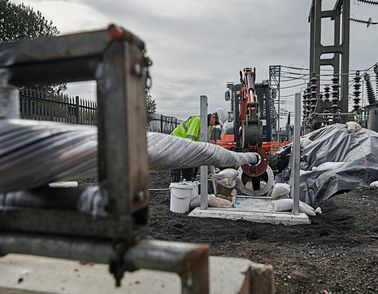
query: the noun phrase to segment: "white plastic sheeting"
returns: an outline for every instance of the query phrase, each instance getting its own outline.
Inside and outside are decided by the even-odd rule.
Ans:
[[[35,188],[52,182],[91,177],[95,177],[97,173],[97,128],[92,126],[81,126],[55,123],[10,119],[0,119],[0,193],[5,192]],[[180,168],[204,165],[212,165],[220,167],[234,167],[249,163],[254,164],[258,162],[258,155],[254,153],[236,153],[212,144],[195,142],[159,133],[148,133],[148,152],[150,167],[154,169],[159,168]]]
[[[55,123],[42,123],[33,121],[0,119],[0,192],[4,192],[28,189],[41,186],[51,182],[95,176],[97,173],[97,130],[93,127],[88,127],[68,125]]]
[[[354,132],[350,132],[346,124],[334,124],[317,130],[305,135],[301,140],[302,145],[301,158],[301,173],[300,177],[301,185],[300,200],[315,207],[316,207],[337,193],[362,187],[366,187],[373,181],[378,180],[378,133],[367,129],[362,129]],[[289,182],[291,172],[290,165],[280,174],[276,175],[276,182]]]

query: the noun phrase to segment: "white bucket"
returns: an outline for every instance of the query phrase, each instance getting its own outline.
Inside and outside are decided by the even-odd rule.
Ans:
[[[180,182],[178,183],[171,183],[169,187],[171,192],[170,195],[170,211],[177,213],[185,213],[189,211],[190,203],[193,193],[193,184],[190,182]]]

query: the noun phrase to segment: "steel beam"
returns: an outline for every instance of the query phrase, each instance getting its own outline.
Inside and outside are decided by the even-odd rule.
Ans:
[[[325,11],[321,11],[321,17],[324,18],[329,18],[333,19],[335,16],[335,11],[333,10],[323,10]]]
[[[309,17],[310,27],[310,55],[309,68],[309,72],[310,76],[314,71],[315,67],[314,65],[315,55],[315,42],[314,38],[315,32],[315,25],[314,8],[313,10],[314,4],[314,0],[313,0]]]
[[[322,0],[313,0],[315,1],[314,12],[314,23],[315,21],[314,30],[314,45],[315,49],[314,54],[314,65],[313,72],[309,74],[311,75],[310,76],[314,73],[317,79],[317,90],[319,94],[320,82],[320,60],[322,52],[321,37],[321,10]]]
[[[341,74],[342,72],[341,81],[341,89],[340,110],[345,113],[348,112],[348,105],[349,83],[348,77],[349,69],[349,53],[350,31],[350,0],[343,0],[342,29],[342,41],[343,51],[341,59]]]
[[[340,44],[340,8],[339,8],[335,10],[334,27],[334,44],[335,46],[339,46]],[[335,75],[339,75],[340,69],[340,54],[336,53],[335,53],[334,57],[335,61],[333,69],[333,74]]]
[[[333,58],[327,59],[320,59],[320,63],[321,67],[323,65],[329,65],[335,67],[336,59],[336,53],[335,56]]]
[[[341,62],[341,93],[340,106],[341,112],[348,113],[348,96],[349,86],[348,82],[349,62],[349,36],[350,32],[349,28],[350,6],[350,0],[337,0],[333,10],[326,10],[322,11],[322,0],[313,0],[312,3],[309,16],[310,28],[310,56],[309,75],[311,76],[315,74],[317,81],[317,97],[320,98],[320,66],[329,65],[333,66],[333,73],[336,77],[340,75],[340,60]],[[331,18],[334,22],[334,44],[325,46],[321,44],[321,18]],[[321,59],[321,55],[332,53],[334,54],[333,58]],[[317,104],[316,110],[322,109],[324,105],[321,102]],[[342,42],[340,42],[341,32],[342,27]],[[342,24],[340,20],[342,10]]]
[[[320,50],[321,54],[334,53],[338,53],[342,54],[344,50],[343,51],[343,46],[331,45],[329,45],[325,46],[321,45],[320,48]]]

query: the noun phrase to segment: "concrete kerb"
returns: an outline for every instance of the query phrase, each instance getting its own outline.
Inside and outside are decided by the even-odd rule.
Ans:
[[[109,274],[107,264],[85,264],[74,261],[51,258],[12,254],[0,258],[0,293],[22,294],[31,293],[109,293],[162,293],[181,293],[181,288],[179,276],[171,273],[147,270],[140,270],[130,273],[126,273],[125,278],[120,288],[115,288],[113,277]],[[210,257],[209,261],[210,279],[210,293],[225,293],[229,294],[244,293],[274,293],[274,274],[272,266],[252,262],[246,259],[222,257]]]
[[[303,213],[299,213],[299,215],[294,215],[290,212],[268,212],[246,211],[239,210],[231,208],[208,208],[207,210],[203,210],[196,208],[188,214],[191,217],[214,218],[218,218],[232,220],[243,220],[258,223],[280,224],[287,225],[296,225],[309,224],[311,223],[309,217]]]

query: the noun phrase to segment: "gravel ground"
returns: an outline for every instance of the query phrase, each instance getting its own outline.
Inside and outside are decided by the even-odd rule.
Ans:
[[[176,214],[169,211],[169,190],[160,190],[168,187],[170,183],[169,171],[150,171],[150,215],[149,234],[156,239],[202,243],[209,243],[211,247],[211,255],[246,258],[253,261],[273,265],[275,272],[275,280],[277,293],[325,293],[324,289],[336,293],[378,293],[378,189],[368,188],[355,190],[350,192],[337,195],[327,201],[321,206],[323,214],[312,218],[312,225],[286,226],[250,223],[245,221],[233,221],[218,219],[192,218],[180,214]]]

